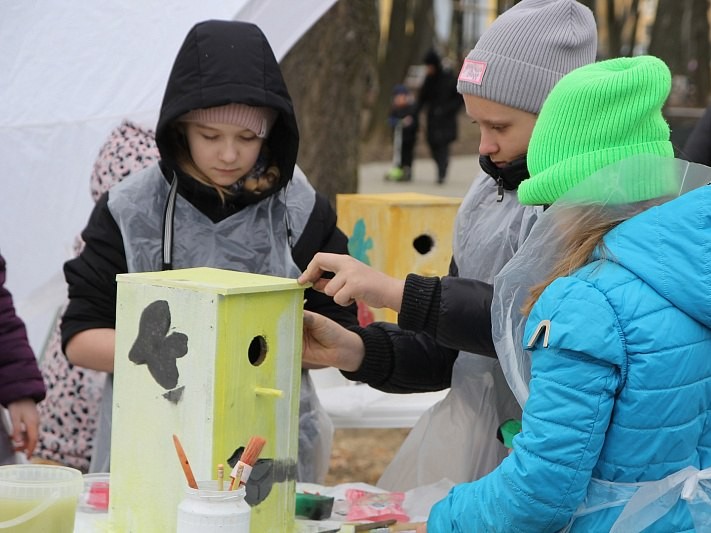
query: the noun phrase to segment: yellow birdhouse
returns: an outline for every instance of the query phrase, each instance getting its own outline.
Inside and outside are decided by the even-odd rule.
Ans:
[[[273,531],[288,532],[294,529],[295,494],[304,288],[291,279],[208,268],[198,268],[150,273],[117,275],[118,286],[111,464],[110,524],[113,531],[127,532],[176,531],[177,508],[184,495],[186,480],[173,445],[172,434],[178,435],[197,481],[216,479],[216,464],[225,464],[226,487],[229,482],[228,459],[253,436],[263,436],[267,441],[247,486],[247,500],[252,504],[251,532]]]
[[[338,227],[349,237],[349,254],[379,271],[403,280],[409,272],[427,276],[441,276],[447,274],[452,252],[452,240],[455,216],[462,198],[456,198],[408,192],[387,194],[337,194]],[[364,308],[363,304],[359,303],[359,318],[362,324],[373,320],[380,321],[397,322],[397,315],[393,310]]]

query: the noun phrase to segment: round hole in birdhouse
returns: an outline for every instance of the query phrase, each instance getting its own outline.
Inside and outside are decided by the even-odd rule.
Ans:
[[[422,255],[429,253],[432,249],[434,245],[433,239],[429,235],[423,234],[416,237],[413,241],[413,246],[418,253]]]
[[[262,364],[266,357],[268,349],[266,341],[263,336],[256,336],[251,340],[248,350],[248,355],[250,363],[254,366],[258,366]]]

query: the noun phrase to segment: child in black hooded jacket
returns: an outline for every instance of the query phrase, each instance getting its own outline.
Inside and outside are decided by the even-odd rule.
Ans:
[[[162,158],[159,163],[125,180],[99,200],[81,237],[87,245],[79,257],[67,262],[64,269],[71,299],[62,320],[62,346],[72,364],[109,372],[113,372],[115,327],[116,274],[205,266],[296,278],[318,251],[347,253],[347,238],[336,226],[336,216],[327,199],[316,192],[296,165],[299,137],[291,99],[268,41],[258,26],[246,22],[212,20],[197,24],[190,30],[174,62],[167,85],[156,130],[156,141]],[[308,372],[303,371],[298,472],[299,481],[322,481],[328,465],[332,427],[316,396]],[[112,387],[109,379],[90,471],[108,471]],[[345,326],[357,324],[355,305],[343,309],[325,295],[307,289],[305,308],[325,314]]]

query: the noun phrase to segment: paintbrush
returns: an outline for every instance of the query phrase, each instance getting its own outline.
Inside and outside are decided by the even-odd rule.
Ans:
[[[228,490],[233,490],[234,487],[239,487],[240,483],[246,483],[251,472],[253,466],[256,462],[266,442],[265,438],[258,436],[253,436],[250,439],[239,460],[233,469],[230,475],[232,479]]]
[[[177,435],[173,434],[173,439],[176,450],[189,487],[195,489],[199,489],[186,455]]]
[[[219,491],[223,491],[224,489],[224,465],[221,463],[217,465],[217,490]]]
[[[393,525],[389,526],[389,532],[396,532],[415,531],[418,526],[426,524],[424,522],[411,522],[409,523],[397,523]]]
[[[368,523],[363,524],[359,524],[354,527],[354,531],[359,532],[364,531],[368,531],[381,528],[386,528],[396,523],[398,521],[395,519],[387,519],[389,520],[384,520]]]
[[[398,527],[396,523],[397,519],[388,519],[380,521],[363,523],[344,523],[343,526],[337,529],[322,530],[320,533],[338,533],[344,531],[359,532],[379,530],[398,531],[405,531],[414,530],[417,524],[410,523],[401,525],[408,526],[407,529],[393,529]]]

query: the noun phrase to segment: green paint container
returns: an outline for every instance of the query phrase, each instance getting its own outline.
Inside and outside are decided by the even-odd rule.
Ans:
[[[73,533],[78,498],[83,489],[83,477],[80,471],[72,468],[48,465],[27,465],[16,465],[0,466],[0,531],[11,531],[15,533],[33,533],[38,532]]]

